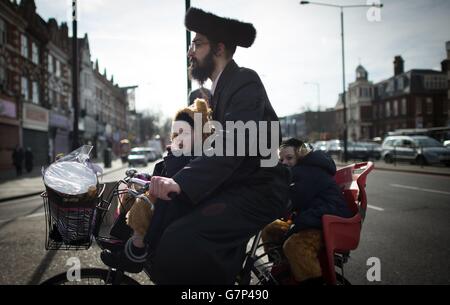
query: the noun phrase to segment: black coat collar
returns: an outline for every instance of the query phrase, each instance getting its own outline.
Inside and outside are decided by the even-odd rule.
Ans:
[[[237,64],[236,64],[234,60],[231,60],[225,67],[221,74],[212,98],[212,104],[213,114],[214,118],[217,118],[218,110],[219,112],[218,106],[219,108],[218,102],[220,98],[220,96],[223,90],[226,86],[231,80],[236,72],[237,72],[239,68]]]

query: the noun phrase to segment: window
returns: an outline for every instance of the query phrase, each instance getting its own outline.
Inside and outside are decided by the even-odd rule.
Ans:
[[[55,60],[56,64],[56,69],[55,73],[57,77],[60,77],[61,75],[61,66],[59,60]]]
[[[416,100],[416,113],[417,115],[421,115],[422,113],[422,102],[421,98],[417,97]]]
[[[54,69],[53,68],[53,58],[51,54],[48,54],[48,71],[49,73],[53,73]]]
[[[38,83],[35,81],[33,81],[32,84],[32,102],[35,104],[39,104],[39,90]]]
[[[6,44],[6,39],[7,35],[6,30],[6,26],[5,22],[1,19],[0,20],[0,45]]]
[[[58,96],[57,92],[53,90],[51,94],[52,94],[52,99],[54,104],[53,104],[55,108],[59,109],[60,107],[59,103]]]
[[[33,41],[32,46],[32,62],[36,64],[39,64],[39,50],[37,45]]]
[[[394,100],[393,105],[393,116],[396,117],[398,116],[398,101],[396,100]]]
[[[385,114],[386,112],[386,116],[388,119],[391,115],[391,113],[390,102],[388,102],[390,101],[386,102],[386,109]]]
[[[402,76],[398,78],[397,81],[397,88],[398,90],[402,90],[404,89],[404,85],[403,76]]]
[[[30,99],[29,98],[28,80],[26,77],[22,77],[21,80],[21,94],[24,98],[26,100]]]
[[[368,88],[364,88],[364,97],[370,97],[370,89]]]
[[[426,99],[426,110],[427,114],[432,114],[433,110],[433,105],[432,98],[428,97]]]
[[[1,66],[0,67],[0,88],[6,88],[7,81],[6,80],[6,71],[5,67]]]
[[[373,108],[373,119],[377,119],[377,109],[378,111],[377,105],[374,105]]]
[[[27,58],[28,58],[28,41],[26,36],[22,34],[21,35],[21,55]]]
[[[407,115],[407,107],[406,98],[403,98],[401,102],[401,115]]]

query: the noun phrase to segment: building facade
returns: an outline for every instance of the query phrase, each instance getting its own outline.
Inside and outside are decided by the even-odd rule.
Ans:
[[[7,1],[2,0],[0,3],[0,171],[13,170],[12,159],[12,153],[16,146],[21,145],[21,121],[22,111],[21,107],[20,84],[21,69],[19,65],[20,49],[20,33],[24,33],[26,28],[26,22],[19,14],[18,7]]]
[[[60,153],[66,154],[71,151],[72,145],[72,139],[70,134],[73,129],[72,83],[71,71],[70,52],[70,48],[67,24],[63,23],[59,27],[55,19],[51,18],[48,22],[47,27],[49,35],[49,40],[44,57],[43,65],[46,72],[46,82],[44,91],[46,100],[50,106],[49,133],[49,156],[52,161],[56,155]]]
[[[34,164],[38,166],[48,163],[49,154],[48,139],[49,117],[49,102],[44,98],[45,78],[46,71],[43,64],[45,51],[49,38],[46,23],[40,16],[36,14],[36,7],[33,0],[22,0],[18,7],[18,11],[22,19],[26,21],[26,25],[25,29],[20,29],[16,35],[19,35],[20,55],[18,60],[20,83],[20,100],[22,111],[21,117],[22,121],[22,146],[31,150],[34,156]]]
[[[448,119],[447,92],[448,81],[446,73],[442,71],[413,69],[404,73],[404,63],[401,57],[397,56],[394,61],[394,76],[375,84],[375,95],[372,103],[373,109],[373,137],[383,137],[387,132],[399,129],[440,127],[445,125]]]
[[[24,0],[20,1],[0,0],[0,172],[13,170],[12,153],[16,146],[30,148],[34,155],[34,166],[45,165],[59,153],[66,153],[71,150],[74,115],[72,96],[72,49],[67,24],[58,24],[54,17],[45,22],[37,13],[34,0]],[[98,65],[94,66],[91,59],[88,37],[78,38],[79,56],[79,120],[80,142],[94,145],[94,156],[105,147],[113,147],[118,154],[118,144],[121,138],[127,137],[127,91],[114,83],[113,77],[107,80],[106,73],[99,74]]]
[[[346,100],[347,138],[354,141],[361,139],[370,139],[372,132],[372,101],[374,93],[373,83],[368,80],[368,72],[363,66],[359,65],[356,69],[356,78],[354,82],[349,84],[349,87],[346,93]],[[336,108],[336,118],[337,126],[340,131],[340,134],[343,134],[344,119],[343,116],[343,106],[342,95],[340,95]]]
[[[447,41],[446,44],[446,48],[447,58],[446,62],[447,80],[447,114],[448,112],[447,120],[447,124],[446,126],[450,127],[450,41]]]
[[[113,76],[108,81],[106,69],[105,68],[103,73],[100,73],[98,65],[98,61],[96,60],[94,72],[95,94],[95,102],[98,108],[98,118],[99,130],[103,131],[104,138],[101,138],[97,141],[99,152],[108,147],[111,148],[116,155],[119,155],[120,146],[119,144],[121,139],[128,137],[126,120],[127,118],[127,91],[114,84]]]
[[[316,112],[312,111],[307,111],[299,114],[295,114],[279,118],[280,122],[283,139],[292,138],[292,137],[300,139],[304,141],[314,142],[320,140],[327,140],[337,138],[339,137],[336,127],[336,117],[334,109],[328,109],[325,111],[320,111]]]

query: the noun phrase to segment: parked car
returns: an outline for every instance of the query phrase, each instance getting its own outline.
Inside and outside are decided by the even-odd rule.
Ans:
[[[382,150],[381,145],[376,143],[370,142],[357,142],[361,145],[367,148],[368,151],[369,159],[378,160],[381,158],[381,154]]]
[[[342,153],[343,147],[343,141],[339,140],[329,140],[327,143],[327,152],[330,156],[334,156],[338,157]]]
[[[130,153],[128,156],[129,167],[133,167],[138,165],[142,165],[146,167],[148,164],[148,155],[146,149],[141,147],[139,147],[131,149]]]
[[[158,159],[159,158],[155,149],[148,147],[144,147],[146,148],[141,148],[146,152],[147,160],[148,162],[152,162]]]
[[[386,163],[391,163],[395,160],[400,160],[409,161],[414,163],[423,165],[428,164],[436,164],[443,163],[447,166],[450,166],[450,149],[445,147],[439,141],[427,136],[389,136],[384,141],[382,147],[382,157]]]
[[[367,148],[361,144],[357,142],[348,141],[347,146],[347,156],[349,160],[360,160],[365,161],[369,160],[369,152]],[[343,154],[343,149],[342,152]]]
[[[318,141],[314,143],[313,142],[313,146],[315,150],[321,150],[325,152],[327,152],[327,141]]]

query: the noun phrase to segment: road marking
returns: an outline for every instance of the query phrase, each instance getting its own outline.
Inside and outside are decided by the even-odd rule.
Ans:
[[[435,193],[440,194],[450,195],[450,192],[441,191],[437,190],[421,188],[410,186],[395,184],[390,184],[390,186],[394,187],[407,189],[419,191]]]
[[[371,205],[367,205],[367,207],[378,211],[384,211],[384,209],[376,206]]]

